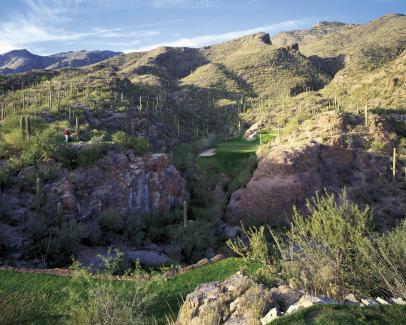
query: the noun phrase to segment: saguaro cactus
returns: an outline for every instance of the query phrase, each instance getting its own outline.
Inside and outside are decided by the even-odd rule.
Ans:
[[[393,149],[392,166],[392,173],[394,180],[396,176],[396,167],[397,159],[396,148]]]
[[[20,119],[20,131],[22,136],[24,137],[25,127],[25,121],[23,116],[21,114]]]
[[[366,127],[368,124],[368,103],[366,103],[364,111],[365,125]]]
[[[29,139],[31,134],[31,129],[30,120],[29,116],[26,116],[25,119],[25,133],[26,139]]]
[[[75,128],[76,132],[77,141],[79,141],[80,132],[79,123],[79,119],[80,118],[76,117],[76,124]]]
[[[61,202],[58,202],[57,205],[57,211],[56,220],[56,224],[58,228],[61,228],[62,224],[63,216],[63,207]]]
[[[184,229],[186,229],[188,223],[187,208],[188,210],[187,201],[184,201],[183,204],[183,219]]]
[[[35,206],[37,210],[41,208],[42,202],[43,193],[42,190],[42,183],[40,178],[38,177],[37,177],[36,181],[36,185],[35,202]]]

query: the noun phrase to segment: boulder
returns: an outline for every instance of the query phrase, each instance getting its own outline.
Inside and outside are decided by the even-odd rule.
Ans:
[[[324,297],[318,297],[307,294],[306,294],[302,296],[298,302],[292,305],[287,309],[286,314],[291,314],[296,312],[301,309],[305,308],[318,304],[335,304],[339,303],[331,299]]]
[[[262,127],[263,129],[263,123],[261,122],[256,122],[258,123],[254,123],[250,128],[246,130],[244,135],[244,139],[251,141],[255,140],[261,129]]]
[[[274,320],[280,316],[280,314],[277,308],[273,308],[260,320],[262,325],[266,325],[270,323]]]
[[[171,260],[165,255],[165,254],[154,251],[140,250],[128,250],[124,252],[124,257],[129,260],[129,261],[134,262],[138,260],[142,265],[151,267],[163,265]]]
[[[282,308],[287,308],[287,304],[298,301],[302,295],[298,290],[291,289],[287,286],[282,286],[274,288],[269,288],[250,277],[239,272],[221,282],[220,281],[212,282],[200,285],[190,294],[186,298],[181,308],[177,318],[176,324],[180,325],[187,324],[254,324],[260,325],[271,319],[279,315],[278,311]]]
[[[394,304],[402,305],[406,305],[406,300],[399,297],[400,298],[390,298],[390,302]]]
[[[379,304],[384,305],[389,305],[389,302],[388,302],[382,298],[380,297],[379,296],[376,300]]]
[[[344,297],[344,304],[349,305],[359,305],[360,303],[356,298],[354,294],[348,294],[348,295]]]
[[[361,306],[371,306],[378,305],[378,302],[373,299],[361,299]]]
[[[210,258],[210,262],[213,262],[211,263],[219,261],[225,258],[226,257],[222,254],[218,254],[214,256],[215,257]]]

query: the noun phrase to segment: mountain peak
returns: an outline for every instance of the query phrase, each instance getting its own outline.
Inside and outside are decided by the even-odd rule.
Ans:
[[[18,56],[22,56],[35,55],[33,54],[29,51],[26,49],[15,49],[17,50],[13,50],[3,54],[3,55]]]
[[[312,26],[313,28],[317,28],[330,27],[343,26],[347,25],[346,23],[335,21],[321,21]]]
[[[263,32],[260,32],[256,33],[240,37],[229,42],[248,43],[255,42],[259,42],[258,41],[267,45],[272,45],[270,37],[271,36],[267,33]]]

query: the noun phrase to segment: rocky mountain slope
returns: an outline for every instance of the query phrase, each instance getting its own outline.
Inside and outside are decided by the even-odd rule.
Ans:
[[[304,209],[306,200],[317,192],[339,193],[343,188],[347,188],[349,197],[362,206],[367,204],[373,209],[376,225],[382,230],[392,227],[403,217],[406,209],[406,193],[403,187],[401,173],[394,181],[392,176],[390,154],[397,136],[387,129],[385,121],[376,116],[371,116],[366,127],[362,118],[333,112],[327,112],[307,121],[291,135],[264,146],[260,149],[258,166],[247,186],[233,193],[226,211],[226,220],[237,225],[241,222],[246,223],[266,223],[276,226],[286,226],[293,207]],[[381,148],[377,153],[376,147]]]
[[[272,37],[272,43],[276,46],[281,47],[290,46],[294,44],[299,44],[301,48],[307,45],[332,34],[347,31],[353,29],[357,25],[340,22],[335,22],[323,21],[316,24],[307,30],[299,30],[284,32],[282,32]]]
[[[111,151],[92,166],[72,170],[58,169],[54,162],[50,161],[38,167],[44,174],[52,168],[54,173],[51,179],[37,181],[33,192],[32,178],[35,167],[28,167],[20,171],[16,180],[21,186],[4,189],[0,192],[1,207],[0,214],[2,221],[0,225],[0,232],[2,236],[2,244],[12,248],[7,256],[11,260],[20,259],[23,253],[27,254],[27,247],[30,241],[30,232],[35,231],[36,223],[45,216],[44,226],[48,223],[63,223],[80,222],[83,229],[87,228],[91,237],[101,235],[96,220],[103,212],[110,211],[124,215],[131,216],[127,223],[135,222],[134,220],[144,215],[149,215],[158,219],[167,214],[173,208],[181,205],[190,198],[184,180],[165,154],[147,154],[143,156],[136,155],[135,151],[129,150],[122,153]],[[120,227],[121,219],[112,215],[111,223],[114,228]],[[83,253],[90,246],[94,246],[88,242],[80,249]],[[93,254],[90,258],[94,258],[101,250],[94,252],[90,249]],[[110,234],[109,240],[113,242],[117,240]],[[44,227],[43,233],[38,236],[46,236]],[[61,219],[57,222],[58,214]],[[31,244],[36,241],[32,238]]]
[[[406,18],[402,15],[388,15],[363,25],[351,25],[323,22],[308,30],[277,35],[274,42],[267,33],[257,33],[220,44],[197,49],[162,47],[150,51],[120,55],[78,68],[74,66],[92,62],[87,53],[68,53],[52,56],[53,62],[44,69],[0,77],[0,192],[3,197],[0,207],[2,226],[12,234],[20,232],[19,223],[42,234],[46,232],[25,223],[25,216],[47,215],[35,208],[35,178],[40,177],[51,200],[49,211],[56,213],[57,203],[61,203],[66,221],[102,218],[104,237],[92,242],[102,246],[121,235],[121,245],[133,241],[139,246],[151,238],[161,243],[175,242],[185,259],[196,260],[213,249],[214,228],[221,222],[238,226],[243,223],[269,223],[275,226],[284,225],[294,205],[304,209],[305,200],[318,191],[340,192],[344,186],[353,201],[373,207],[377,226],[382,230],[392,227],[404,214],[406,204],[401,182],[403,163],[398,164],[398,178],[392,181],[390,156],[394,146],[398,147],[406,133],[402,121],[406,104],[405,51]],[[279,134],[279,139],[261,147],[258,153],[258,166],[251,179],[251,171],[255,166],[255,156],[242,173],[221,184],[222,175],[215,164],[199,165],[198,150],[240,135],[254,123],[253,131],[272,139]],[[172,156],[187,179],[192,199],[198,206],[185,207],[193,222],[189,224],[192,235],[185,237],[182,211],[175,209],[187,196],[185,182],[171,164]],[[165,152],[167,156],[134,157],[122,149],[134,148],[139,142],[153,152]],[[10,61],[11,70],[44,58],[33,58],[28,51],[21,51],[22,60]],[[71,146],[63,146],[63,130],[70,127],[76,143]],[[132,214],[138,215],[140,224],[129,229],[124,221]],[[41,254],[46,251],[47,238],[38,237],[33,238]],[[56,238],[55,222],[47,216],[47,230]],[[157,213],[160,218],[143,220],[145,213]],[[123,227],[113,228],[111,220],[115,217]],[[211,219],[214,213],[207,206],[214,203],[216,220]],[[189,242],[198,243],[201,249],[188,247]],[[118,151],[104,156],[113,145]],[[27,257],[38,256],[38,252],[29,251]],[[120,211],[119,215],[108,215],[110,210]],[[395,114],[398,122],[387,122]],[[369,119],[365,126],[365,106]],[[223,161],[231,164],[226,153]],[[69,169],[58,170],[61,165]]]
[[[0,55],[0,74],[7,74],[24,72],[36,69],[51,69],[66,68],[70,67],[75,68],[91,64],[122,54],[121,52],[105,51],[81,51],[60,53],[48,56],[42,56],[33,54],[28,51],[29,50],[24,49],[20,50],[14,50]]]

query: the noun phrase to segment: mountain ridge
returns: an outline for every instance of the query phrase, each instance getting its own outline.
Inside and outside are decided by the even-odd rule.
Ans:
[[[62,52],[46,56],[37,55],[32,53],[26,49],[16,49],[18,50],[13,50],[0,55],[0,74],[8,74],[26,72],[31,70],[44,69],[53,69],[75,67],[79,67],[99,62],[117,55],[123,54],[122,52],[118,52],[107,50],[100,50],[90,51],[86,50]]]

